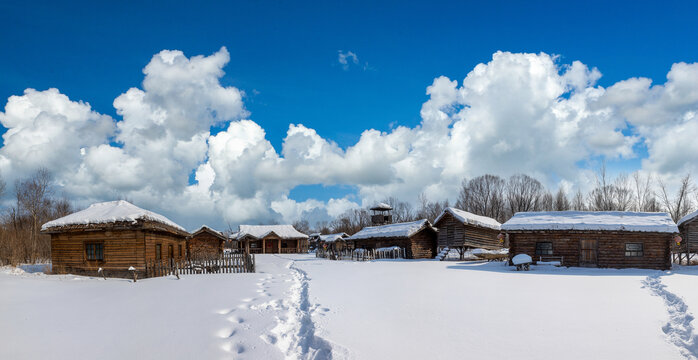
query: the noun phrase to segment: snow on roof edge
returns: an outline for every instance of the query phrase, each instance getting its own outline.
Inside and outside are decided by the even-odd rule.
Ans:
[[[63,217],[50,221],[42,225],[41,230],[44,231],[48,229],[74,225],[78,226],[83,225],[92,225],[105,224],[119,222],[129,222],[134,224],[139,220],[150,221],[166,225],[182,231],[186,232],[185,228],[175,223],[166,217],[151,211],[143,209],[124,200],[119,200],[92,204],[86,209],[72,213]]]
[[[302,233],[289,224],[282,225],[239,225],[238,240],[248,235],[260,239],[265,237],[272,233],[272,232],[278,236],[285,239],[289,239],[308,238],[308,235]]]
[[[363,239],[370,238],[393,237],[409,237],[420,231],[425,227],[431,225],[427,219],[417,220],[417,221],[402,223],[397,223],[378,226],[374,226],[366,227],[348,238],[349,239]]]
[[[508,221],[501,226],[502,230],[509,231],[536,230],[548,230],[553,231],[566,230],[589,231],[612,231],[678,233],[678,227],[667,213],[663,213],[608,211],[551,211],[549,212],[518,212]]]
[[[204,224],[194,231],[190,233],[192,234],[192,235],[196,233],[205,229],[211,230],[213,232],[217,234],[222,237],[225,237],[225,235],[221,232],[212,228],[213,227],[208,226]]]
[[[693,220],[697,217],[698,217],[698,210],[695,211],[690,213],[684,216],[677,222],[677,226],[679,226],[683,224],[684,223],[689,222]]]
[[[463,210],[452,207],[448,207],[435,219],[434,224],[436,224],[447,212],[462,222],[466,224],[484,227],[496,230],[501,230],[501,223],[492,218],[484,216],[474,214]]]

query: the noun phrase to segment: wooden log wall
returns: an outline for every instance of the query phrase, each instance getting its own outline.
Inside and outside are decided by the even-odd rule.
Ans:
[[[694,220],[686,223],[683,223],[680,227],[680,231],[683,242],[686,246],[686,251],[693,253],[698,253],[698,219]]]
[[[580,240],[597,240],[597,267],[627,268],[669,269],[671,265],[671,242],[674,235],[666,233],[612,232],[603,232],[537,231],[535,232],[521,232],[509,233],[510,248],[509,253],[510,258],[518,254],[527,254],[535,260],[539,257],[535,254],[536,242],[551,242],[553,247],[553,257],[563,256],[563,266],[580,266]],[[643,257],[625,257],[625,243],[643,243]]]
[[[437,237],[435,231],[428,229],[424,229],[410,237],[373,238],[363,239],[357,239],[353,240],[355,248],[375,249],[378,248],[396,246],[406,249],[406,258],[410,259],[433,258],[436,254],[436,245]]]
[[[449,213],[446,213],[434,226],[439,229],[438,238],[438,248],[453,247],[464,247],[489,249],[493,250],[503,248],[497,237],[500,231],[498,230],[466,224],[457,219]]]
[[[145,261],[153,261],[157,260],[156,248],[158,244],[161,245],[161,260],[165,260],[169,259],[169,246],[173,246],[173,258],[178,261],[186,259],[186,238],[169,233],[162,232],[146,231],[145,234]],[[182,253],[180,257],[179,248],[182,245]]]
[[[139,230],[120,230],[116,231],[74,231],[51,234],[51,253],[54,272],[59,273],[81,273],[85,272],[94,273],[101,267],[106,271],[123,270],[131,266],[142,269],[145,267],[144,246],[144,232]],[[103,261],[88,261],[86,257],[85,243],[103,243]]]
[[[216,256],[223,253],[224,240],[206,231],[202,231],[186,240],[187,252],[187,256],[191,257],[208,256]]]

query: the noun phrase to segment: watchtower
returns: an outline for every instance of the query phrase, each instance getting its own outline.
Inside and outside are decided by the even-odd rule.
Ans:
[[[392,222],[392,216],[391,211],[394,209],[389,205],[384,203],[380,203],[375,206],[369,209],[372,211],[371,221],[373,226],[389,224],[393,223]]]

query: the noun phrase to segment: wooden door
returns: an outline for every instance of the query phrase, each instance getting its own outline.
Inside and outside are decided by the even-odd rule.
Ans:
[[[580,240],[580,266],[597,266],[597,240]]]

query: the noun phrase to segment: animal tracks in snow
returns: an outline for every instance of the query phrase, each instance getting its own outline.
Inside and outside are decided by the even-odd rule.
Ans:
[[[688,359],[698,359],[698,337],[692,323],[694,316],[690,314],[687,305],[681,297],[669,291],[666,286],[661,281],[660,273],[650,276],[643,281],[644,287],[649,289],[653,295],[658,296],[662,299],[669,315],[669,321],[661,328],[667,337],[667,340],[678,348],[681,354]]]

